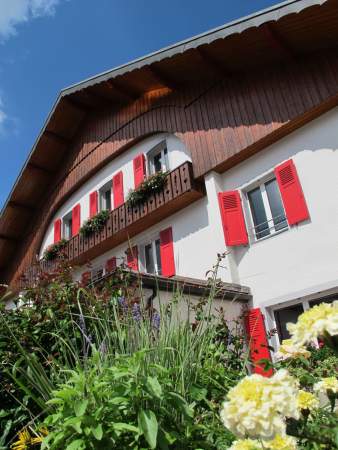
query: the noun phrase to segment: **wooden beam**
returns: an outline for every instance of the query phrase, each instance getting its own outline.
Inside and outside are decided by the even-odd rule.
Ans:
[[[71,98],[68,96],[64,96],[66,97],[62,97],[62,101],[67,104],[76,109],[83,114],[84,113],[88,113],[86,112],[91,111],[95,108],[91,106],[82,102],[77,99]]]
[[[287,59],[291,60],[295,60],[297,57],[296,52],[291,47],[283,38],[273,25],[268,22],[260,27],[269,41],[270,45],[275,49],[284,55]]]
[[[56,142],[63,145],[69,145],[71,141],[68,139],[62,136],[61,136],[56,133],[51,131],[45,130],[43,134],[47,138]]]
[[[46,173],[47,174],[54,174],[55,172],[51,170],[38,165],[34,163],[28,162],[27,164],[27,168],[33,168],[31,169]]]
[[[212,70],[216,73],[222,77],[227,76],[231,75],[230,74],[221,63],[220,63],[213,57],[204,49],[200,47],[197,47],[196,50],[201,57]]]
[[[19,238],[11,237],[13,236],[8,236],[1,234],[0,235],[0,239],[3,240],[9,241],[12,242],[19,242],[20,240]]]
[[[149,65],[151,66],[148,66],[148,69],[152,74],[158,81],[162,85],[171,89],[177,89],[178,85],[178,83],[170,78],[168,75],[163,72],[163,70],[158,68],[153,65]]]
[[[118,92],[121,96],[126,98],[129,101],[133,101],[139,97],[140,95],[134,91],[126,88],[122,86],[117,82],[111,79],[106,81],[108,87]]]
[[[12,201],[9,201],[7,205],[13,208],[20,209],[31,212],[36,211],[37,208],[30,205],[27,205]]]

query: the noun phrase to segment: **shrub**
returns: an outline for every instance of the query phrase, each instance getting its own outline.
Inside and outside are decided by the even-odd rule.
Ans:
[[[100,289],[85,289],[72,282],[70,271],[61,270],[41,278],[41,284],[25,292],[21,307],[15,311],[2,311],[0,331],[0,357],[3,362],[3,383],[0,395],[0,401],[8,418],[15,419],[12,409],[23,403],[21,420],[13,423],[5,441],[12,441],[21,429],[37,429],[44,419],[48,425],[50,444],[57,448],[65,448],[69,445],[85,445],[89,448],[105,448],[103,442],[115,440],[117,448],[125,448],[126,443],[135,443],[134,448],[151,448],[154,437],[148,435],[147,427],[154,427],[155,419],[158,426],[156,442],[168,443],[168,448],[183,448],[226,449],[233,438],[230,433],[225,433],[218,418],[220,403],[229,386],[234,384],[243,371],[243,366],[235,368],[230,329],[220,332],[216,325],[211,325],[209,313],[211,299],[206,299],[199,321],[193,329],[188,321],[180,321],[179,303],[189,300],[177,293],[169,305],[161,305],[159,312],[146,308],[138,297],[139,285],[131,285],[127,274],[125,279],[121,274]],[[78,419],[74,409],[68,410],[78,397],[88,400],[88,417],[81,419],[81,433],[77,423]],[[73,393],[70,398],[60,397],[65,389]],[[99,384],[106,395],[99,396],[95,389]],[[115,404],[116,397],[126,398],[125,403]],[[154,394],[159,385],[161,390],[161,399]],[[0,434],[4,432],[6,423],[2,419]],[[62,444],[54,442],[62,432]],[[83,377],[87,382],[79,392]]]
[[[127,203],[131,206],[135,206],[140,204],[148,200],[150,196],[162,190],[166,183],[168,172],[158,172],[152,175],[142,182],[138,188],[134,190],[129,192],[127,199]]]
[[[61,239],[59,242],[52,244],[46,248],[43,255],[43,259],[47,261],[49,261],[53,260],[57,257],[62,255],[62,251],[66,245],[68,241],[65,239]]]
[[[87,237],[96,232],[100,232],[103,228],[105,224],[109,217],[109,211],[107,210],[103,210],[97,214],[93,217],[89,219],[84,223],[80,229],[80,234],[85,237]]]

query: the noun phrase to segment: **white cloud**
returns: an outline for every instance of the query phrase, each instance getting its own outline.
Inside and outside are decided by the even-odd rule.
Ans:
[[[55,14],[55,8],[60,1],[61,0],[0,0],[0,39],[3,40],[16,33],[16,27],[21,23],[43,16],[49,16]]]
[[[0,134],[1,136],[4,132],[5,130],[5,123],[7,119],[7,115],[4,110],[3,103],[3,102],[0,96]]]

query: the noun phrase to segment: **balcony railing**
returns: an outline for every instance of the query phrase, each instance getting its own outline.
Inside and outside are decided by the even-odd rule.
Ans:
[[[74,266],[84,264],[122,243],[176,212],[189,205],[194,201],[205,196],[203,183],[193,178],[192,164],[187,161],[168,174],[164,188],[157,193],[149,197],[147,201],[137,206],[131,206],[126,203],[110,212],[108,219],[100,232],[94,233],[88,237],[80,235],[75,236],[68,241],[63,251],[63,257]],[[27,269],[19,285],[21,289],[34,283],[39,273],[52,271],[58,264],[59,259],[51,261],[43,260]]]

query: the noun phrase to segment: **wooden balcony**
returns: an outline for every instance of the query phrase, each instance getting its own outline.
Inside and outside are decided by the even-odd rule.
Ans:
[[[168,174],[165,186],[161,191],[151,196],[147,201],[137,206],[132,207],[125,203],[118,208],[110,212],[109,217],[102,230],[88,237],[84,237],[79,234],[68,241],[64,249],[64,257],[73,265],[82,265],[133,237],[169,216],[189,205],[196,200],[202,198],[205,194],[203,183],[195,180],[193,176],[192,166],[191,162],[186,162]],[[50,272],[58,264],[58,260],[48,261],[41,260],[38,264],[29,268],[24,275],[20,288],[33,284],[39,272]]]

